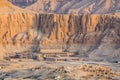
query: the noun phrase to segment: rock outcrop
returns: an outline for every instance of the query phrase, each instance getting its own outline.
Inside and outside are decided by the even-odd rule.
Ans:
[[[18,52],[22,50],[24,53],[24,50],[31,51],[38,51],[43,48],[54,48],[59,49],[57,48],[62,48],[70,50],[75,50],[79,52],[80,52],[80,54],[84,53],[86,55],[90,54],[90,58],[91,57],[95,58],[97,56],[101,56],[109,58],[119,58],[120,54],[119,55],[120,45],[119,47],[120,41],[120,27],[119,29],[120,20],[118,16],[114,15],[72,15],[48,14],[44,14],[32,13],[28,12],[28,13],[6,14],[0,16],[0,35],[1,33],[0,39],[0,43],[3,47],[4,44],[4,49],[3,51],[7,53],[11,53]],[[10,46],[14,46],[13,48]],[[102,56],[105,55],[107,56]]]
[[[87,57],[89,57],[93,59],[105,58],[106,59],[119,59],[120,57],[120,30],[120,26],[119,28],[120,22],[120,18],[119,13],[104,15],[103,13],[102,15],[98,14],[86,15],[85,14],[81,15],[73,15],[65,14],[67,15],[61,14],[41,14],[33,12],[23,10],[19,11],[20,10],[16,8],[11,9],[14,10],[16,11],[9,13],[9,8],[10,10],[13,5],[6,1],[3,2],[9,4],[12,6],[9,6],[7,11],[3,12],[0,12],[0,32],[1,36],[0,37],[0,43],[1,57],[3,57],[3,55],[8,55],[14,53],[36,52],[40,52],[40,49],[45,48],[47,48],[52,49],[50,48],[58,49],[69,50],[67,51],[75,50],[77,53],[82,54]]]
[[[34,24],[31,23],[34,23],[34,16],[33,12],[29,13],[29,15],[25,12],[29,12],[15,6],[11,3],[6,0],[0,0],[0,35],[1,33],[0,40],[0,46],[1,54],[0,52],[1,56],[0,57],[4,56],[2,55],[7,55],[4,53],[8,53],[7,54],[12,51],[14,51],[17,49],[13,47],[12,49],[12,45],[8,45],[7,42],[10,42],[12,38],[13,37],[18,34],[25,31],[26,30]],[[6,49],[5,46],[6,44],[9,49]],[[29,21],[27,20],[28,18],[29,20]]]

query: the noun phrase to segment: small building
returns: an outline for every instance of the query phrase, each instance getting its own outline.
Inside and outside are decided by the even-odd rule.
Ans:
[[[60,58],[54,57],[50,57],[45,59],[47,60],[45,61],[70,61],[68,60],[73,61],[79,61],[80,60],[79,57],[68,57],[70,58],[66,57],[58,57]]]
[[[49,53],[46,52],[45,54],[45,52],[41,54],[45,57],[54,57],[59,55],[61,57],[68,57],[70,55],[66,52],[47,52]]]

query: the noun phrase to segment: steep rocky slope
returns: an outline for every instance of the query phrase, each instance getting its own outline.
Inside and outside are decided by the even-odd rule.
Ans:
[[[120,22],[120,18],[119,13],[106,15],[100,15],[95,14],[91,15],[73,15],[65,14],[67,15],[59,14],[41,14],[23,10],[19,12],[19,9],[15,8],[12,9],[13,4],[12,6],[9,2],[4,1],[4,6],[2,3],[1,8],[4,7],[5,3],[9,4],[10,5],[6,11],[1,11],[0,14],[0,32],[1,36],[0,37],[0,49],[1,59],[4,56],[15,53],[37,52],[39,53],[41,49],[45,48],[52,49],[50,48],[60,49],[64,48],[65,52],[67,50],[69,51],[74,50],[79,54],[85,57],[89,57],[93,59],[99,59],[104,58],[101,60],[106,59],[120,59],[120,26],[119,28]],[[10,13],[11,9],[15,11]]]
[[[29,14],[25,12],[29,12],[15,6],[11,3],[6,0],[0,0],[0,35],[1,33],[0,40],[0,48],[1,52],[0,55],[1,53],[0,57],[2,57],[8,53],[12,51],[14,51],[17,49],[13,47],[14,48],[10,48],[13,46],[11,44],[10,47],[7,43],[6,45],[7,41],[5,40],[9,40],[10,43],[11,38],[17,34],[23,32],[28,29],[29,26],[30,28],[33,22],[34,24],[34,15],[31,11],[31,14],[27,15]],[[5,49],[5,47],[6,46],[10,49]],[[29,19],[29,21],[26,20]],[[28,24],[28,27],[27,26]],[[12,50],[13,49],[15,50]]]
[[[49,14],[51,15],[45,14],[47,15],[43,14],[44,15],[40,15],[39,20],[39,25],[38,29],[43,33],[45,34],[44,36],[44,38],[46,34],[46,38],[41,41],[41,47],[57,47],[62,48],[63,46],[65,50],[66,49],[70,50],[74,49],[79,51],[79,54],[86,53],[90,53],[90,57],[99,59],[98,57],[102,58],[105,58],[103,57],[110,59],[116,59],[120,56],[119,51],[120,53],[120,45],[119,47],[120,41],[120,29],[119,24],[120,20],[118,16],[114,15],[83,15],[79,16],[73,15],[57,15]],[[95,56],[99,56],[97,57]]]
[[[32,4],[38,0],[8,0],[11,2],[16,5],[20,7],[24,7],[23,8]]]
[[[8,13],[17,11],[21,11],[23,10],[13,5],[9,2],[6,0],[0,0],[0,13],[4,13],[4,12]]]
[[[30,9],[34,11],[40,12],[44,12],[57,13],[64,13],[62,14],[67,13],[72,13],[77,14],[86,13],[90,14],[88,13],[101,13],[99,14],[104,13],[109,13],[116,12],[120,12],[120,0],[38,0],[36,3],[26,8],[29,9]]]
[[[59,49],[63,48],[67,50],[76,50],[79,54],[83,54],[84,56],[88,56],[93,59],[98,58],[96,59],[102,58],[115,59],[119,59],[120,57],[120,53],[119,55],[120,49],[120,26],[119,28],[120,21],[119,17],[115,15],[80,15],[82,16],[74,15],[69,15],[49,14],[42,14],[32,13],[28,12],[30,13],[5,14],[0,16],[0,35],[1,33],[0,40],[0,45],[5,47],[1,48],[1,53],[8,54],[19,52],[23,53],[27,51],[38,52],[43,48],[54,48]],[[10,24],[9,22],[10,20]]]

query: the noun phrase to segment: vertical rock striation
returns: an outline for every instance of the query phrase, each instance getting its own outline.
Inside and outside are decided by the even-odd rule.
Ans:
[[[94,57],[99,56],[108,55],[112,58],[116,58],[116,57],[120,56],[119,52],[120,48],[119,43],[120,45],[120,29],[119,24],[120,26],[120,20],[119,16],[113,15],[112,14],[108,15],[82,15],[74,15],[50,14],[43,14],[33,13],[29,12],[27,13],[23,12],[25,13],[17,13],[0,15],[0,35],[1,33],[0,39],[1,51],[4,51],[2,52],[8,54],[12,53],[26,51],[39,51],[40,48],[60,48],[64,47],[64,49],[70,49],[68,50],[74,49],[79,52],[81,53],[79,54],[85,53],[87,56],[88,52],[90,54],[89,57]],[[14,46],[12,47],[9,46]],[[3,48],[4,46],[4,50]]]

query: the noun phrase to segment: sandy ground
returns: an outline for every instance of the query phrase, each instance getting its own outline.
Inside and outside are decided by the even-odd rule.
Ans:
[[[106,62],[102,62],[84,61],[64,61],[60,62],[46,61],[36,61],[29,59],[13,59],[15,60],[7,61],[0,61],[0,80],[120,80],[120,64],[116,63],[116,64]]]

